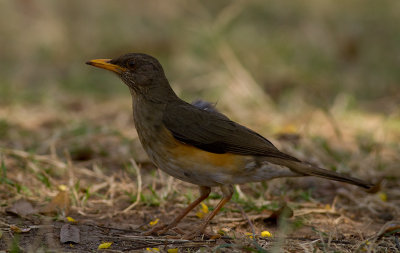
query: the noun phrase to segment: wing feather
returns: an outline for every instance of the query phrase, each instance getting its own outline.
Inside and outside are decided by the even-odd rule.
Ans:
[[[181,101],[178,103],[172,103],[167,105],[163,119],[163,123],[176,139],[184,143],[189,144],[206,151],[214,153],[231,153],[243,155],[266,156],[286,159],[298,161],[296,158],[281,152],[269,141],[257,133],[239,124],[232,121],[224,115],[218,112],[203,110],[196,107],[190,104]]]

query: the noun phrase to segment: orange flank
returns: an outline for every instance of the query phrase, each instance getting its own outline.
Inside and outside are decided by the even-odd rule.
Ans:
[[[181,175],[174,171],[176,167],[186,170],[186,179],[190,174],[190,182],[196,179],[196,182],[204,180],[212,175],[211,178],[217,175],[224,178],[223,180],[227,182],[233,180],[232,176],[237,176],[242,174],[246,164],[253,158],[249,156],[245,156],[229,153],[218,154],[209,152],[185,143],[175,139],[170,131],[164,127],[158,133],[157,138],[158,144],[152,146],[152,151],[158,153],[163,158],[169,158],[164,161],[167,166],[163,167],[170,170],[170,173],[174,173]]]
[[[244,161],[243,156],[230,153],[219,154],[206,151],[202,150],[198,148],[181,142],[176,139],[176,145],[170,152],[176,157],[180,157],[185,160],[191,163],[205,164],[210,165],[214,167],[222,167],[227,169],[233,172],[237,170],[242,167],[240,166]]]

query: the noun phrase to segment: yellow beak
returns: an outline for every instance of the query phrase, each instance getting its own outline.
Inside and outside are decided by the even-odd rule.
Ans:
[[[127,70],[127,69],[118,65],[112,64],[110,63],[111,59],[95,59],[87,62],[86,63],[86,64],[101,68],[112,71],[118,74],[119,74]]]

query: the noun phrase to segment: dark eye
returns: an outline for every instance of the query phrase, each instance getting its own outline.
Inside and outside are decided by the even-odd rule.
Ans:
[[[127,67],[130,68],[134,68],[135,66],[135,61],[133,60],[131,60],[127,62]]]

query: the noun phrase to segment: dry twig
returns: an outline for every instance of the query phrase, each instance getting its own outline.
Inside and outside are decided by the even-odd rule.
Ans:
[[[142,181],[140,169],[136,162],[132,159],[130,159],[130,161],[132,165],[135,170],[136,171],[138,184],[137,195],[135,202],[128,207],[122,211],[122,213],[126,213],[127,212],[136,206],[140,201],[140,197],[142,190]]]

